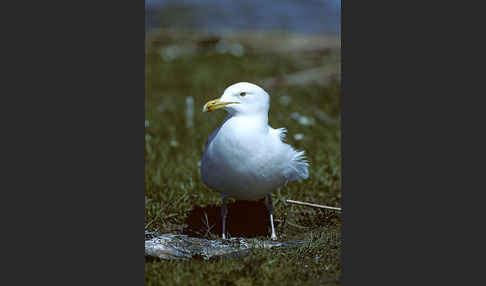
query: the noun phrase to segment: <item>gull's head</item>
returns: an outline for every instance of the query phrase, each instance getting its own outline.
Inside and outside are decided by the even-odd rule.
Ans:
[[[221,97],[210,101],[205,104],[203,108],[203,112],[210,112],[216,109],[223,108],[229,113],[233,115],[241,114],[244,115],[250,115],[255,114],[268,113],[270,104],[270,98],[267,92],[255,84],[245,82],[241,82],[232,85],[227,88],[226,89]]]

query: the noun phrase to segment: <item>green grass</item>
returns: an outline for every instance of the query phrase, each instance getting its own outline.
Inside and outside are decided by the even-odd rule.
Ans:
[[[293,86],[277,85],[267,90],[271,97],[269,123],[273,128],[285,127],[288,131],[287,142],[296,148],[305,150],[310,163],[310,177],[301,183],[293,182],[273,193],[277,233],[280,240],[303,239],[309,240],[304,246],[288,249],[256,250],[241,259],[220,258],[208,261],[201,260],[177,261],[146,260],[146,285],[305,285],[340,284],[341,268],[341,221],[338,213],[330,210],[319,210],[285,203],[286,198],[340,207],[341,191],[341,133],[340,128],[341,90],[339,82],[333,81],[327,86],[311,85]],[[146,99],[145,164],[146,229],[164,232],[180,233],[188,213],[196,205],[202,207],[220,203],[219,195],[204,186],[200,178],[198,166],[207,137],[217,128],[227,114],[223,110],[210,113],[201,113],[204,102],[220,96],[227,86],[242,80],[262,85],[262,79],[291,73],[302,69],[302,59],[312,57],[321,65],[327,54],[320,53],[285,56],[274,54],[246,54],[240,57],[206,51],[198,52],[168,61],[159,55],[160,47],[148,47],[146,57]],[[195,105],[194,129],[186,128],[185,112],[187,96],[193,96]],[[315,125],[305,126],[290,117],[293,111],[315,119]],[[317,114],[323,112],[337,123],[320,120]],[[291,98],[290,104],[286,105],[279,100],[283,94]],[[298,132],[304,135],[302,140],[293,139]]]

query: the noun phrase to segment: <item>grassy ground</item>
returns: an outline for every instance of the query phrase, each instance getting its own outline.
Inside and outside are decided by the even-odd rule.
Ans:
[[[217,53],[211,40],[197,44],[160,37],[147,43],[146,66],[146,100],[145,163],[146,230],[165,232],[181,233],[189,213],[193,207],[220,204],[219,195],[205,187],[200,178],[198,166],[207,137],[222,121],[227,114],[222,110],[211,113],[201,113],[204,102],[221,95],[224,89],[232,83],[243,81],[253,82],[264,87],[271,96],[269,123],[274,128],[284,127],[288,129],[287,142],[298,149],[305,150],[310,161],[310,177],[301,183],[293,182],[273,194],[277,233],[280,240],[304,239],[308,241],[303,247],[275,250],[256,250],[241,259],[227,259],[179,261],[146,260],[146,285],[306,285],[341,284],[341,220],[337,211],[312,209],[285,203],[286,198],[340,207],[341,193],[341,135],[340,128],[341,90],[339,81],[331,81],[325,85],[314,84],[290,85],[276,81],[270,86],[262,79],[277,78],[303,70],[334,63],[327,62],[337,57],[328,51],[276,53],[255,51],[243,44],[244,54]],[[194,100],[194,126],[188,129],[186,119],[186,99],[190,95]],[[302,138],[294,138],[295,134],[303,134]],[[232,221],[230,212],[228,222]]]

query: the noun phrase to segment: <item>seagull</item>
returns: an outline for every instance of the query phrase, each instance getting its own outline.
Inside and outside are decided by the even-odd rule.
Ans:
[[[200,172],[203,183],[211,189],[221,194],[222,202],[221,212],[222,220],[222,238],[226,240],[227,199],[231,197],[238,200],[246,200],[255,201],[263,198],[270,215],[271,233],[271,240],[277,240],[273,219],[273,205],[271,193],[289,182],[308,178],[308,162],[305,157],[304,151],[299,151],[284,142],[286,132],[286,128],[275,129],[268,125],[268,114],[270,106],[270,95],[260,87],[254,84],[246,82],[240,82],[227,87],[224,91],[222,96],[206,103],[203,107],[203,112],[211,112],[217,109],[224,109],[229,114],[223,122],[208,138],[201,161]]]

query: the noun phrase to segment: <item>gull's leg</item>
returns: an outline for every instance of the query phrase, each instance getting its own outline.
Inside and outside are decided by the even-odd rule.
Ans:
[[[227,209],[226,200],[226,196],[223,195],[222,198],[221,214],[222,218],[222,239],[226,239],[226,234],[225,236],[226,228],[226,219],[228,211]]]
[[[271,194],[268,194],[266,198],[267,198],[266,202],[266,206],[270,214],[271,232],[271,239],[273,240],[277,240],[277,237],[275,231],[273,217],[273,204]]]

